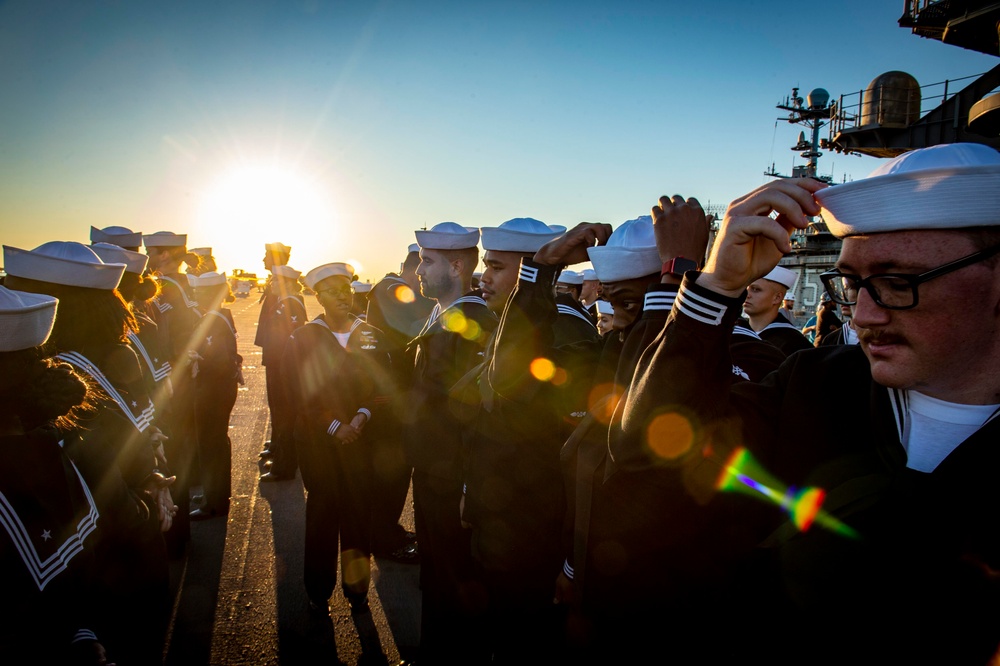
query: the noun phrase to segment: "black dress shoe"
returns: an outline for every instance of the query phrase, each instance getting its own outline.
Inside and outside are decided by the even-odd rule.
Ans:
[[[295,477],[291,475],[278,472],[271,468],[259,477],[259,481],[264,482],[273,482],[290,480]]]
[[[310,599],[308,602],[308,609],[310,613],[319,616],[324,616],[329,617],[330,613],[329,605],[327,601],[320,602]]]
[[[408,543],[390,552],[378,556],[401,564],[420,564],[420,559],[418,549],[416,543]]]

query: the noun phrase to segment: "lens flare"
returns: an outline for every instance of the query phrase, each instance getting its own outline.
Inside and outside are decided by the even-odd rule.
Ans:
[[[466,339],[472,341],[478,340],[483,335],[483,331],[479,323],[474,320],[467,320],[467,324],[462,336]]]
[[[361,586],[366,586],[370,578],[370,560],[360,551],[356,549],[348,549],[341,553],[341,557],[343,562],[342,570],[345,586],[349,588]]]
[[[650,449],[658,456],[663,459],[672,460],[679,458],[691,450],[694,440],[694,431],[689,419],[678,413],[672,412],[659,415],[653,418],[647,429],[647,442]]]
[[[846,538],[857,539],[861,536],[852,528],[822,509],[822,504],[825,498],[825,490],[818,488],[807,488],[800,491],[792,487],[785,486],[767,472],[752,456],[746,448],[742,447],[735,451],[723,465],[716,484],[717,490],[749,494],[770,501],[789,514],[794,525],[801,531],[806,532],[814,523]]]
[[[462,312],[455,310],[445,312],[442,316],[442,326],[445,330],[463,335],[467,329],[469,322]]]
[[[399,285],[394,288],[392,294],[395,299],[401,303],[407,304],[415,301],[415,292],[407,285]]]
[[[609,424],[613,417],[615,409],[620,398],[623,394],[624,390],[621,386],[611,383],[606,383],[595,386],[588,395],[588,410],[599,423]]]
[[[529,368],[532,375],[536,380],[547,382],[553,379],[556,373],[556,366],[552,361],[546,358],[541,357],[533,360],[530,364]]]

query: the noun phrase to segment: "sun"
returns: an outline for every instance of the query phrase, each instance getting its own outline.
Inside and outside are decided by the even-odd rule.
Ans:
[[[198,208],[196,224],[197,236],[188,243],[211,246],[221,271],[236,268],[258,269],[264,243],[278,242],[301,247],[328,234],[335,228],[336,218],[334,209],[317,180],[299,172],[292,167],[275,164],[238,165],[225,171],[205,189]]]

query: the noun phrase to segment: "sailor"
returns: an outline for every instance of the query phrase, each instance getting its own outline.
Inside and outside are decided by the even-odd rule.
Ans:
[[[601,286],[595,271],[591,268],[586,268],[581,272],[583,279],[580,300],[586,310],[592,321],[596,326],[599,315],[595,306],[596,302],[601,299]]]
[[[189,249],[189,254],[197,257],[197,265],[189,266],[187,272],[188,275],[199,275],[206,272],[217,272],[217,267],[212,248],[210,247],[199,247]]]
[[[604,300],[598,300],[593,303],[598,316],[597,327],[600,334],[603,337],[610,333],[612,329],[614,310],[610,303]]]
[[[13,663],[95,663],[106,654],[95,633],[99,621],[93,601],[102,593],[92,582],[95,568],[95,532],[99,514],[88,486],[61,446],[62,435],[79,425],[89,402],[97,401],[93,389],[67,364],[51,360],[41,349],[50,335],[56,314],[57,299],[50,296],[10,290],[0,285],[0,424],[0,495],[4,508],[0,528],[0,568],[4,573],[4,603],[7,609],[0,630],[5,662]]]
[[[480,367],[461,383],[468,385],[478,408],[473,424],[466,430],[467,450],[463,520],[472,527],[472,551],[487,597],[487,612],[483,625],[492,663],[516,663],[530,653],[538,663],[554,663],[560,654],[561,610],[553,605],[554,582],[562,566],[562,525],[566,514],[558,451],[585,409],[593,357],[598,349],[598,333],[578,302],[567,298],[575,307],[556,301],[554,289],[555,269],[533,271],[522,266],[544,245],[565,233],[565,227],[545,224],[533,218],[518,218],[481,230],[485,269],[481,281],[484,297],[491,311],[503,318]]]
[[[596,302],[600,297],[600,282],[597,277],[596,272],[592,268],[588,268],[581,271],[582,280],[583,278],[580,300],[588,308]]]
[[[828,293],[824,291],[821,296],[821,308],[817,311],[816,334],[814,342],[814,346],[821,346],[825,340],[836,332],[841,330],[843,323],[837,316],[836,312],[839,308],[838,304],[833,301]]]
[[[409,246],[399,274],[389,273],[373,287],[369,295],[366,321],[382,331],[391,359],[396,388],[392,395],[392,408],[386,415],[381,431],[385,434],[374,442],[375,454],[374,482],[375,487],[372,523],[372,547],[376,557],[385,557],[401,563],[417,563],[419,559],[414,533],[404,529],[399,522],[409,492],[412,469],[406,462],[403,449],[402,416],[406,409],[405,398],[412,380],[414,361],[412,353],[407,353],[407,345],[420,331],[435,303],[421,295],[416,269],[420,262],[419,246],[414,243]]]
[[[795,301],[795,297],[794,290],[788,290],[785,294],[782,307],[779,309],[779,313],[787,319],[789,323],[798,328],[801,328],[794,313]]]
[[[389,273],[372,288],[368,302],[367,320],[380,329],[394,341],[394,346],[402,348],[419,333],[435,303],[420,294],[420,286],[416,271],[420,261],[419,246],[414,243],[409,246],[399,274]]]
[[[171,383],[173,391],[167,412],[162,417],[168,437],[165,446],[172,473],[178,478],[174,488],[174,497],[179,509],[173,528],[167,536],[171,555],[180,556],[190,538],[190,490],[197,473],[197,438],[194,417],[194,397],[190,379],[190,362],[186,353],[201,315],[191,294],[186,274],[180,272],[182,263],[197,264],[197,259],[186,250],[187,235],[165,231],[160,231],[152,234],[144,234],[143,240],[149,259],[148,268],[160,285],[160,293],[156,298],[155,321],[166,344],[166,349],[171,367]]]
[[[83,427],[64,438],[66,449],[90,488],[100,517],[95,547],[100,567],[98,574],[105,590],[97,602],[123,663],[146,663],[161,653],[170,607],[168,600],[169,575],[166,551],[161,530],[168,529],[175,511],[169,488],[171,482],[159,472],[162,435],[154,424],[155,410],[143,386],[141,368],[134,352],[127,344],[126,332],[137,330],[131,314],[116,289],[126,265],[105,263],[88,247],[80,243],[55,241],[29,251],[4,246],[5,283],[11,288],[57,297],[61,306],[49,340],[59,359],[100,388],[96,411],[85,420]],[[147,612],[140,615],[132,610],[140,604]]]
[[[649,570],[673,535],[658,527],[666,517],[654,508],[661,486],[640,477],[614,476],[619,462],[608,449],[608,437],[619,425],[624,391],[645,349],[661,334],[674,302],[678,283],[685,272],[697,269],[707,247],[709,227],[700,205],[679,222],[643,216],[621,224],[603,245],[585,247],[613,310],[613,332],[606,337],[588,413],[561,451],[569,503],[572,544],[557,590],[559,600],[572,603],[571,640],[588,659],[608,659],[620,643],[614,637],[635,613],[656,613],[658,608],[672,608],[665,595],[673,580],[663,575],[667,564]],[[723,357],[733,381],[760,380],[780,363],[784,356],[746,327],[732,326],[728,354]],[[536,254],[536,261],[554,262],[571,250],[554,246]]]
[[[389,359],[381,340],[382,333],[351,314],[353,267],[345,263],[328,263],[309,271],[304,278],[307,286],[314,291],[324,313],[293,332],[282,359],[282,375],[298,414],[297,443],[303,483],[307,491],[305,538],[304,580],[312,612],[329,615],[328,603],[336,584],[339,541],[341,584],[362,643],[363,659],[384,659],[377,634],[373,628],[367,597],[370,580],[370,531],[372,456],[368,433],[388,406]]]
[[[785,293],[794,287],[797,277],[795,272],[781,266],[775,266],[773,270],[747,287],[747,296],[743,308],[752,328],[763,339],[779,348],[786,356],[796,351],[807,349],[811,346],[801,331],[780,313]]]
[[[148,261],[147,255],[104,242],[95,242],[89,247],[106,263],[124,263],[126,267],[119,284],[118,289],[136,320],[138,332],[128,331],[128,340],[139,359],[148,395],[152,398],[157,409],[165,408],[171,392],[169,377],[171,369],[170,361],[164,351],[164,341],[155,322],[149,315],[153,300],[159,293],[159,285],[153,277],[145,274]]]
[[[765,650],[772,663],[915,663],[986,664],[994,657],[1000,638],[1000,596],[995,577],[1000,561],[995,525],[1000,509],[994,483],[1000,433],[1000,271],[1000,153],[981,144],[951,144],[910,151],[882,165],[867,178],[827,188],[813,179],[778,180],[731,203],[705,270],[686,276],[666,331],[635,374],[620,433],[611,442],[623,451],[647,447],[650,418],[666,404],[690,415],[697,427],[679,450],[679,431],[661,433],[665,449],[688,452],[671,461],[675,486],[693,494],[705,490],[712,468],[725,477],[708,482],[713,488],[759,488],[747,493],[709,493],[710,502],[730,502],[730,522],[716,527],[742,529],[758,506],[770,509],[784,525],[764,532],[767,548],[754,548],[736,571],[718,568],[713,579],[735,581],[726,603],[709,605],[712,641],[735,637],[733,656]],[[821,277],[827,290],[839,304],[851,305],[860,344],[827,346],[792,355],[767,382],[730,385],[718,358],[725,353],[726,328],[738,313],[746,286],[769,271],[789,248],[789,235],[819,213],[843,244],[834,269]],[[815,395],[817,387],[840,412],[817,429]],[[740,550],[737,540],[728,537],[715,543],[731,558]],[[704,641],[691,643],[690,658],[701,658]],[[740,611],[728,617],[718,612],[725,607]],[[663,362],[680,356],[684,364]]]
[[[200,461],[201,479],[206,503],[189,513],[192,521],[228,515],[231,493],[231,443],[228,433],[231,413],[237,397],[238,385],[243,383],[242,368],[242,357],[237,351],[237,334],[231,311],[222,304],[236,301],[225,274],[206,272],[196,276],[189,276],[189,282],[203,315],[188,352],[194,388],[195,420]]]
[[[470,600],[477,599],[471,572],[468,531],[461,527],[460,508],[462,493],[462,420],[449,409],[449,391],[472,368],[482,361],[485,345],[497,322],[482,298],[467,291],[478,259],[479,230],[448,221],[415,233],[422,260],[416,270],[422,295],[437,302],[419,335],[411,342],[415,350],[415,366],[404,430],[407,459],[413,468],[413,490],[416,527],[420,546],[422,606],[420,659],[436,663],[466,663],[476,639],[471,634]]]
[[[266,343],[261,349],[267,360],[267,375],[277,388],[268,394],[271,417],[271,440],[270,455],[263,463],[260,481],[268,482],[294,479],[298,465],[294,436],[295,414],[295,404],[289,401],[287,393],[281,389],[281,364],[285,348],[292,333],[308,321],[300,280],[301,273],[287,264],[272,265],[268,289],[272,297],[268,299],[274,309],[267,317]],[[258,339],[263,336],[258,328]]]
[[[269,352],[270,326],[277,311],[277,302],[282,295],[273,286],[273,267],[281,265],[287,265],[290,257],[291,247],[278,242],[264,244],[263,264],[266,270],[271,273],[264,285],[263,292],[259,300],[261,307],[254,344],[261,348],[261,365],[264,366],[269,409],[272,415],[272,425],[273,427],[276,402],[281,399],[277,394],[279,387],[279,379],[276,373],[266,370],[272,356]],[[272,439],[265,442],[261,458],[266,460],[274,456],[274,436],[272,428]],[[279,411],[282,407],[276,406]]]
[[[354,299],[352,304],[351,313],[355,316],[364,320],[367,315],[368,301],[369,295],[373,286],[370,282],[363,282],[359,280],[355,280],[352,284],[352,288],[354,291]]]
[[[859,340],[856,329],[854,327],[850,306],[841,304],[839,305],[841,317],[844,322],[840,328],[823,338],[822,346],[843,344],[848,345],[854,345],[859,344]]]
[[[564,269],[559,274],[556,281],[555,289],[557,293],[569,295],[576,301],[580,302],[583,285],[583,274],[572,270]]]
[[[104,243],[115,245],[131,251],[138,252],[141,248],[143,244],[143,236],[141,232],[134,232],[126,227],[116,226],[109,226],[99,230],[91,225],[90,236],[91,244]]]

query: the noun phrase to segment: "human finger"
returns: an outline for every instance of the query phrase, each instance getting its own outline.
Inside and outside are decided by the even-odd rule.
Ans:
[[[812,179],[781,179],[764,185],[731,203],[725,216],[768,215],[772,212],[782,213],[787,215],[801,226],[806,224],[805,216],[818,214],[821,209],[812,194],[826,186]]]

